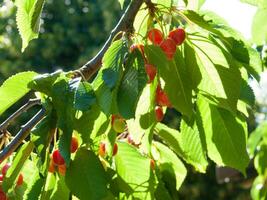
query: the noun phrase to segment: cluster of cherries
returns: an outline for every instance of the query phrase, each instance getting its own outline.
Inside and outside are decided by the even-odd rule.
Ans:
[[[186,35],[185,30],[182,28],[177,28],[169,32],[167,39],[166,37],[165,39],[163,34],[159,29],[153,28],[148,31],[147,37],[150,42],[155,45],[160,46],[160,47],[163,51],[168,59],[171,60],[174,56],[176,51],[176,47],[184,42]],[[155,116],[157,121],[162,121],[164,117],[163,106],[171,107],[171,104],[168,98],[168,97],[159,84],[157,87],[156,92],[156,99]],[[145,62],[145,70],[149,78],[148,83],[152,82],[156,76],[157,72],[157,68],[152,64],[148,63],[146,58],[144,54],[144,45],[142,44],[135,44],[131,46],[130,50],[131,52],[136,49],[137,49],[141,52]]]
[[[1,185],[5,177],[7,172],[11,165],[10,163],[6,163],[2,168],[0,178],[0,183]],[[22,185],[23,183],[23,175],[20,173],[17,180],[16,185],[17,187]],[[6,195],[2,190],[2,188],[0,188],[0,200],[8,200],[7,196]]]
[[[48,171],[52,173],[53,173],[57,170],[60,175],[64,176],[66,172],[66,166],[65,161],[61,154],[60,153],[59,149],[56,149],[52,152]],[[71,142],[70,151],[71,153],[75,153],[77,150],[79,145],[78,140],[76,137],[72,137]]]

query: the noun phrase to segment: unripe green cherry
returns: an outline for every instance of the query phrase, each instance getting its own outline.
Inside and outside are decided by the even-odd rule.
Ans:
[[[126,125],[125,120],[121,118],[115,118],[112,125],[113,129],[118,133],[122,133],[125,129]]]

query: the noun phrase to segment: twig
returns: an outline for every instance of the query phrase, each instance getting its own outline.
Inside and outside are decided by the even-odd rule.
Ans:
[[[5,133],[7,128],[9,125],[11,123],[24,112],[27,111],[27,110],[35,105],[40,105],[41,103],[40,99],[30,99],[30,100],[15,112],[4,121],[0,126],[0,132],[1,132]]]
[[[133,23],[136,15],[144,0],[133,0],[127,8],[125,12],[122,16],[118,23],[113,30],[112,30],[110,35],[101,49],[95,57],[94,57],[78,70],[80,71],[78,72],[82,73],[85,79],[89,80],[94,73],[99,69],[102,63],[102,59],[105,53],[111,44],[111,43],[113,39],[119,32],[124,31],[130,30],[133,26]],[[79,77],[79,73],[75,74]]]
[[[21,129],[14,138],[0,153],[0,163],[7,158],[10,154],[16,150],[16,149],[23,141],[29,134],[31,129],[44,117],[46,112],[44,108],[42,108],[39,112],[28,121],[25,125],[21,126]]]

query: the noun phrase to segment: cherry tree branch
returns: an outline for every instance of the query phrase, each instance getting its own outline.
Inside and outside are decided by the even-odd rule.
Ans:
[[[133,24],[135,17],[143,2],[150,2],[150,0],[145,1],[143,0],[133,0],[127,8],[125,12],[122,16],[118,23],[112,31],[105,43],[101,49],[97,54],[95,57],[94,57],[83,66],[79,69],[77,74],[79,77],[79,72],[86,80],[90,79],[93,74],[97,72],[97,70],[101,67],[102,61],[102,59],[105,53],[111,44],[111,43],[113,39],[119,32],[124,31],[130,30],[133,28]]]
[[[40,105],[41,104],[41,100],[39,99],[30,99],[28,102],[21,107],[15,112],[4,121],[0,126],[0,132],[5,132],[7,128],[9,125],[10,124],[18,117],[24,112],[25,112],[30,108],[36,105]]]
[[[46,112],[44,108],[42,108],[39,112],[28,121],[25,125],[21,126],[21,129],[16,135],[13,139],[0,153],[0,163],[4,160],[12,153],[16,150],[16,149],[23,141],[29,134],[32,128],[45,116],[45,112]]]
[[[101,67],[102,62],[102,58],[114,39],[119,39],[117,38],[113,38],[123,31],[128,31],[133,29],[133,23],[136,15],[143,3],[145,3],[149,6],[151,4],[151,0],[132,0],[131,2],[115,27],[112,31],[105,43],[96,56],[95,56],[83,66],[75,72],[74,71],[74,76],[81,76],[87,80]],[[8,157],[12,153],[16,150],[16,149],[23,141],[29,134],[32,128],[44,117],[46,112],[43,107],[34,117],[21,127],[21,129],[14,138],[0,153],[0,163]],[[23,112],[27,110],[31,107],[37,104],[40,104],[40,102],[36,100],[32,100],[23,106],[0,125],[0,130],[1,132],[5,131],[9,124],[13,121]]]

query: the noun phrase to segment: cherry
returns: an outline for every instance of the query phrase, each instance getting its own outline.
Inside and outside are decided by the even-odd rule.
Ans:
[[[150,166],[153,171],[155,168],[155,160],[151,159],[150,160]]]
[[[55,167],[52,159],[50,159],[48,170],[49,172],[54,173],[55,171]]]
[[[160,43],[160,46],[162,50],[163,50],[167,58],[170,60],[173,58],[176,51],[176,44],[173,39],[169,38],[168,38],[164,40]]]
[[[10,168],[11,164],[10,163],[6,163],[3,167],[1,173],[2,171],[2,175],[5,177],[6,174],[8,169]]]
[[[164,116],[163,110],[161,106],[156,106],[155,108],[155,112],[156,120],[159,122],[163,120]]]
[[[178,28],[173,30],[169,33],[168,37],[172,38],[175,42],[177,44],[175,45],[180,45],[184,42],[186,35],[185,30],[182,28]]]
[[[164,106],[171,107],[171,104],[169,100],[167,95],[166,94],[162,89],[160,86],[161,85],[158,85],[156,91],[156,103],[161,106]]]
[[[98,152],[101,157],[104,157],[106,153],[106,146],[104,142],[101,142],[99,146],[99,151]]]
[[[53,151],[52,155],[53,161],[55,165],[61,165],[65,164],[64,158],[63,158],[58,149],[57,149]]]
[[[78,139],[76,137],[72,137],[71,142],[71,151],[70,149],[71,153],[75,153],[77,151],[79,143],[78,145]]]
[[[163,35],[161,31],[155,28],[151,29],[148,33],[148,38],[152,43],[156,45],[160,45],[160,44],[163,40]]]
[[[0,175],[0,184],[3,180],[4,176],[1,174]]]
[[[154,65],[150,64],[145,64],[145,69],[147,74],[149,78],[148,83],[151,83],[154,79],[156,75],[157,71],[156,67]]]
[[[115,156],[117,154],[118,150],[118,146],[115,142],[113,149],[112,157],[113,156]]]
[[[23,175],[21,174],[19,174],[19,177],[18,177],[16,185],[19,186],[23,184]]]
[[[7,196],[6,195],[2,190],[1,188],[0,193],[0,200],[8,200]]]
[[[60,175],[65,176],[66,170],[66,165],[65,164],[63,165],[59,165],[58,167],[58,171]]]
[[[119,117],[116,117],[113,121],[112,126],[114,130],[118,133],[122,133],[125,129],[126,126],[125,121],[125,120]]]

